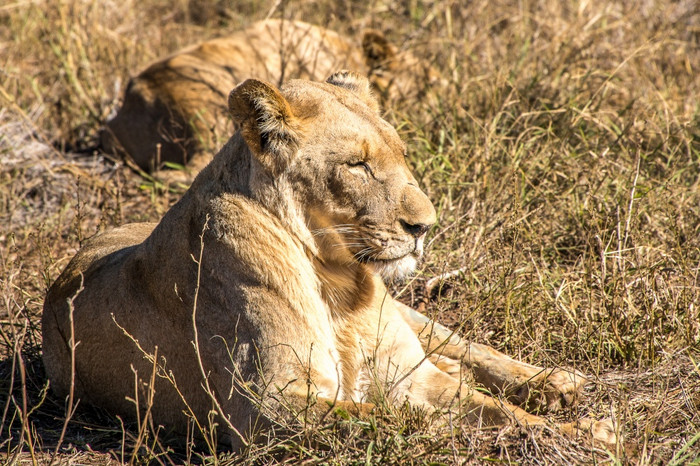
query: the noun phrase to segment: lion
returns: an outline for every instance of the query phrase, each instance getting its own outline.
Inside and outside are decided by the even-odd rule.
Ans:
[[[386,100],[417,99],[440,78],[435,70],[408,52],[400,52],[377,30],[366,30],[363,35],[361,46],[331,30],[299,21],[269,19],[258,22],[227,37],[210,40],[180,51],[149,66],[128,83],[121,108],[101,133],[101,146],[106,152],[127,155],[143,170],[151,172],[171,163],[186,165],[191,174],[196,174],[209,160],[209,148],[217,146],[220,139],[231,134],[232,127],[226,106],[226,94],[245,77],[253,77],[280,85],[291,77],[320,81],[339,69],[351,69],[367,75],[378,93]]]
[[[393,127],[379,116],[379,106],[364,75],[339,71],[323,82],[288,80],[281,89],[264,81],[250,78],[234,88],[227,100],[231,118],[240,127],[159,223],[128,224],[98,235],[86,242],[48,291],[42,316],[43,358],[52,389],[61,397],[72,392],[76,398],[124,417],[148,416],[175,434],[185,432],[191,423],[203,430],[208,423],[218,424],[217,441],[235,450],[255,441],[261,430],[285,419],[321,419],[341,412],[362,417],[370,415],[379,403],[398,405],[405,403],[436,413],[456,413],[478,425],[544,425],[547,420],[501,398],[488,396],[460,378],[462,368],[472,369],[476,382],[521,404],[555,407],[575,401],[585,379],[578,372],[548,371],[512,359],[484,345],[470,345],[444,327],[390,297],[386,283],[412,274],[422,254],[426,233],[436,221],[435,209],[405,164],[406,147]],[[588,429],[601,441],[614,442],[615,434],[611,422],[586,420],[558,426],[565,433]]]

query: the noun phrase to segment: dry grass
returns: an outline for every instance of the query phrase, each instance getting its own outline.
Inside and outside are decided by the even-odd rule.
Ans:
[[[157,220],[176,198],[94,150],[96,130],[115,108],[128,76],[151,60],[199,39],[223,34],[267,15],[302,18],[351,34],[367,26],[382,29],[396,42],[431,61],[450,84],[427,102],[399,102],[387,115],[410,144],[412,166],[440,212],[423,272],[410,283],[397,288],[403,300],[462,330],[463,335],[534,363],[577,368],[594,379],[580,407],[557,416],[615,417],[626,440],[611,451],[592,449],[583,441],[565,439],[547,430],[476,430],[466,426],[438,427],[411,410],[386,411],[367,421],[352,420],[313,428],[299,426],[291,435],[271,437],[247,451],[246,462],[470,462],[561,463],[602,462],[670,464],[700,463],[700,21],[700,11],[693,0],[570,2],[542,1],[408,1],[344,2],[183,0],[177,1],[36,0],[7,2],[0,6],[0,226],[0,455],[10,463],[49,462],[56,447],[60,462],[105,464],[123,462],[235,462],[243,459],[208,451],[164,452],[150,433],[133,454],[139,430],[97,410],[80,405],[59,445],[67,405],[49,392],[40,357],[41,339],[38,324],[45,291],[84,239],[105,228],[130,221]],[[466,269],[426,294],[424,280],[461,267]]]

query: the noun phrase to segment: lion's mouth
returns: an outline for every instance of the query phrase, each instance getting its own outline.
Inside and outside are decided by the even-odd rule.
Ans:
[[[371,267],[375,272],[379,273],[386,282],[398,280],[405,278],[413,273],[423,252],[423,246],[424,236],[408,239],[401,238],[385,239],[375,236],[370,239],[364,239],[358,251],[354,253],[355,260]]]
[[[384,281],[389,282],[401,280],[411,275],[415,270],[420,256],[414,251],[403,256],[390,259],[383,259],[367,257],[358,257],[359,261],[368,265],[377,273],[381,275]]]

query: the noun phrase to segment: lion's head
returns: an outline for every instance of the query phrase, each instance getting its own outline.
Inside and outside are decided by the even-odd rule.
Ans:
[[[440,74],[428,61],[415,55],[410,50],[398,50],[380,31],[369,29],[363,32],[362,46],[365,63],[368,68],[368,76],[373,88],[381,97],[384,103],[413,102],[428,98],[434,106],[434,96],[430,95],[430,90],[436,87],[444,89],[447,84]]]
[[[229,108],[234,120],[240,124],[242,136],[261,169],[262,177],[274,185],[274,190],[261,188],[256,196],[264,203],[271,203],[277,192],[284,191],[294,202],[284,207],[298,213],[320,257],[325,262],[346,265],[352,261],[370,265],[387,280],[403,277],[413,271],[422,252],[425,234],[436,218],[435,210],[428,198],[420,189],[405,162],[406,147],[393,127],[379,116],[377,100],[371,95],[369,80],[351,71],[333,74],[324,84],[305,81],[291,81],[280,91],[262,81],[248,80],[233,90],[229,98]]]

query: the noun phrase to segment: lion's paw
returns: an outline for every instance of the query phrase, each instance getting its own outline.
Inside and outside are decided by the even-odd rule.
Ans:
[[[616,444],[619,440],[615,426],[612,419],[608,419],[597,421],[591,419],[585,418],[574,422],[560,425],[561,430],[568,435],[577,437],[581,435],[587,436],[595,442],[608,446]]]
[[[575,404],[580,397],[586,380],[585,376],[579,372],[572,372],[558,369],[556,370],[542,370],[536,375],[524,381],[519,381],[519,386],[509,398],[515,403],[525,407],[530,411],[558,410]]]

